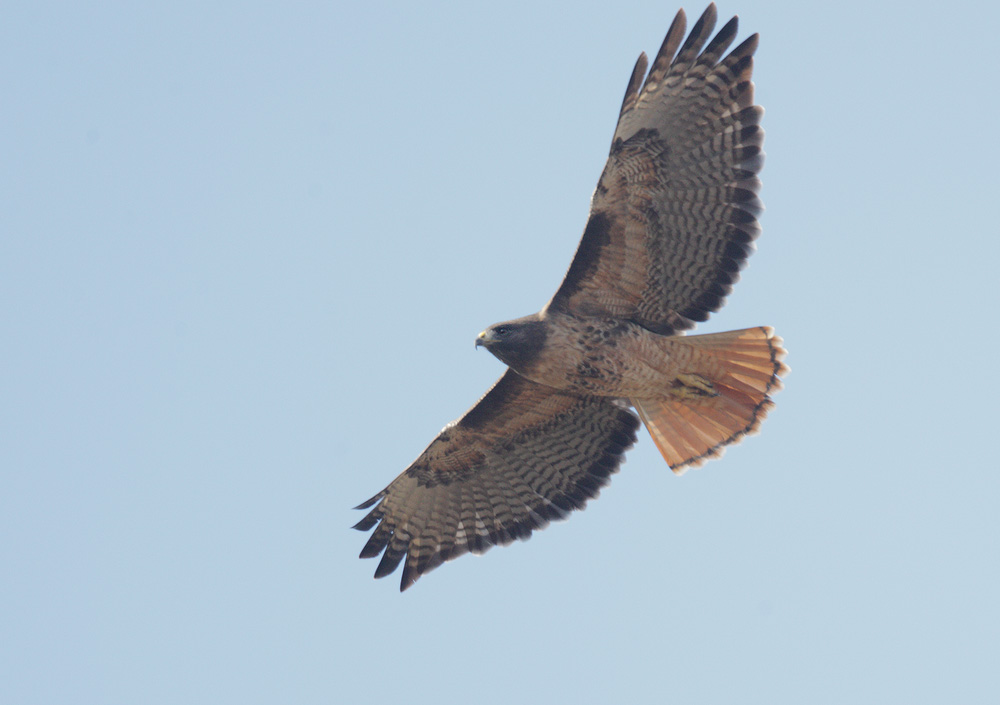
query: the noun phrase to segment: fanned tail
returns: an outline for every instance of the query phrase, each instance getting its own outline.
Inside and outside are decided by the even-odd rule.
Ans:
[[[664,458],[674,472],[679,474],[711,458],[720,456],[727,446],[758,430],[760,423],[774,404],[769,395],[782,388],[780,377],[789,372],[782,360],[786,354],[781,340],[769,326],[729,332],[673,338],[671,345],[691,347],[686,353],[698,362],[691,374],[680,374],[662,398],[631,400]]]

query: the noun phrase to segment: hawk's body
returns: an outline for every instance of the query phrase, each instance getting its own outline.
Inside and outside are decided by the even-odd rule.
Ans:
[[[551,388],[608,397],[637,399],[658,398],[667,389],[677,386],[680,376],[698,374],[719,378],[724,374],[724,366],[698,344],[710,336],[685,337],[660,335],[628,321],[606,318],[582,318],[557,312],[548,311],[501,325],[507,328],[526,327],[535,341],[528,345],[519,340],[509,353],[500,339],[483,342],[490,334],[485,330],[477,343],[491,348],[493,353],[523,377]],[[769,354],[766,359],[769,376],[773,371]],[[758,336],[767,340],[768,332],[762,331]],[[754,338],[752,332],[741,332]]]
[[[627,407],[632,404],[675,473],[722,453],[723,448],[757,429],[785,370],[780,339],[767,327],[699,336],[678,335],[722,306],[759,233],[759,171],[763,163],[761,109],[753,104],[752,63],[756,34],[722,58],[737,31],[735,17],[708,43],[716,19],[711,4],[684,43],[684,13],[679,12],[647,76],[645,55],[640,56],[626,92],[609,159],[592,199],[590,217],[578,250],[561,287],[540,313],[490,327],[476,340],[511,368],[465,416],[445,428],[415,462],[384,490],[358,508],[372,508],[356,529],[374,529],[361,557],[383,555],[375,577],[389,574],[405,559],[401,589],[444,561],[524,537],[596,496],[634,442],[639,420]]]

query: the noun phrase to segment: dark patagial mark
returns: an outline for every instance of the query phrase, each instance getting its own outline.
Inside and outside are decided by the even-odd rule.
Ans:
[[[603,212],[598,211],[592,214],[588,222],[576,254],[567,273],[565,280],[554,298],[552,303],[564,305],[567,299],[573,296],[579,288],[582,282],[596,272],[600,262],[601,251],[611,243],[611,222],[608,216]]]

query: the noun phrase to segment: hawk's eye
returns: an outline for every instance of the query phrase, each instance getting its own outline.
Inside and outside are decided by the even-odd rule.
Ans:
[[[503,336],[507,334],[510,330],[505,326],[499,326],[494,329],[495,334],[499,336]]]

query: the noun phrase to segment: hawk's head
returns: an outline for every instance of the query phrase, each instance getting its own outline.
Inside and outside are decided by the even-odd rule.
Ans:
[[[476,347],[484,347],[500,360],[517,371],[530,363],[543,347],[546,337],[546,326],[537,314],[522,318],[495,324],[480,333],[475,342]]]

